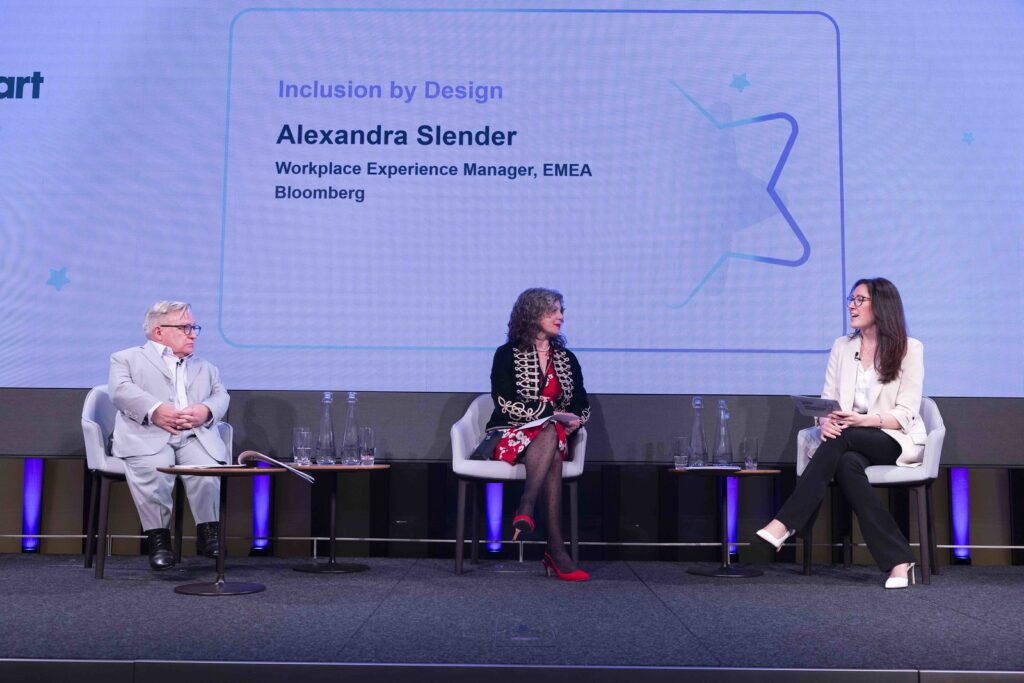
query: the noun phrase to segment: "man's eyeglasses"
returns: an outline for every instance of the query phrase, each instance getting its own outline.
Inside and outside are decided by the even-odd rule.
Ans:
[[[199,335],[202,329],[201,325],[185,324],[175,325],[165,324],[161,324],[160,327],[178,328],[184,335],[189,336],[193,334],[194,332],[197,337]]]
[[[860,308],[865,301],[870,301],[872,297],[867,297],[859,295],[857,296],[851,296],[847,298],[848,303],[853,304],[855,308]]]

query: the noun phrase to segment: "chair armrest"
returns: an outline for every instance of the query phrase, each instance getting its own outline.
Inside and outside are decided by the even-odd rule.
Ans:
[[[945,426],[941,426],[929,432],[927,436],[921,468],[924,470],[928,479],[936,479],[938,475],[943,444],[946,431]]]
[[[585,460],[586,454],[587,432],[586,428],[581,426],[577,432],[570,437],[570,448],[569,459],[574,463],[578,463],[580,469],[582,470]]]
[[[821,434],[820,427],[811,427],[799,431],[797,437],[797,448],[796,471],[797,476],[800,476],[809,463],[810,460],[820,443]]]
[[[232,464],[234,462],[233,457],[233,428],[228,422],[220,421],[215,426],[217,432],[224,443],[228,457],[228,464]]]
[[[581,427],[576,433],[569,437],[568,449],[569,449],[568,459],[563,464],[563,477],[577,477],[581,475],[584,468],[586,453],[587,433],[585,427]]]
[[[91,470],[102,470],[108,456],[106,443],[100,425],[93,421],[82,417],[81,423],[88,467]]]
[[[478,432],[472,415],[466,414],[452,425],[450,432],[453,462],[468,460],[481,439],[483,435]]]

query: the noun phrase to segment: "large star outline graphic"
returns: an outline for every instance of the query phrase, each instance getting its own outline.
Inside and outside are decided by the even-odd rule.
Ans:
[[[689,304],[718,270],[730,259],[737,259],[787,267],[798,267],[808,260],[811,252],[809,243],[790,212],[776,191],[777,184],[799,132],[799,126],[794,117],[784,112],[767,114],[730,122],[722,122],[717,119],[682,87],[674,81],[669,82],[713,125],[720,130],[724,130],[776,120],[786,121],[790,127],[790,133],[784,146],[765,190],[778,210],[785,220],[802,248],[800,256],[794,259],[786,259],[742,252],[728,251],[722,254],[682,302],[667,305],[673,308],[681,308]]]

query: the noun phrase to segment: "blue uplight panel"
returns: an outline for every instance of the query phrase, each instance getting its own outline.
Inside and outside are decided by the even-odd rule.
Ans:
[[[39,458],[24,459],[23,515],[22,537],[22,551],[27,552],[34,552],[38,550],[40,539],[32,536],[38,536],[40,529],[42,481],[43,475],[43,460]]]
[[[727,478],[726,486],[727,506],[728,540],[730,544],[729,549],[730,554],[735,553],[736,549],[735,543],[737,539],[738,481],[737,477],[731,476]]]
[[[252,548],[261,550],[266,548],[269,544],[270,493],[270,475],[253,476],[253,539]],[[267,463],[259,462],[258,467],[268,467]],[[220,533],[226,533],[225,529]]]
[[[501,539],[502,526],[503,483],[487,483],[486,488],[486,501],[487,521],[488,539],[495,539],[487,544],[487,551],[495,553],[501,551],[501,542],[496,539]]]
[[[966,546],[970,544],[969,525],[969,473],[967,468],[950,468],[950,485],[953,544],[957,546]],[[970,549],[966,547],[955,547],[953,556],[958,559],[965,560],[970,558]]]

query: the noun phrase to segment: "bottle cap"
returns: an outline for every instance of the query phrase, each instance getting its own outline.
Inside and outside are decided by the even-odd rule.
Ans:
[[[333,402],[333,396],[332,392],[328,391],[324,391],[326,392],[323,392],[323,401],[328,403]]]

